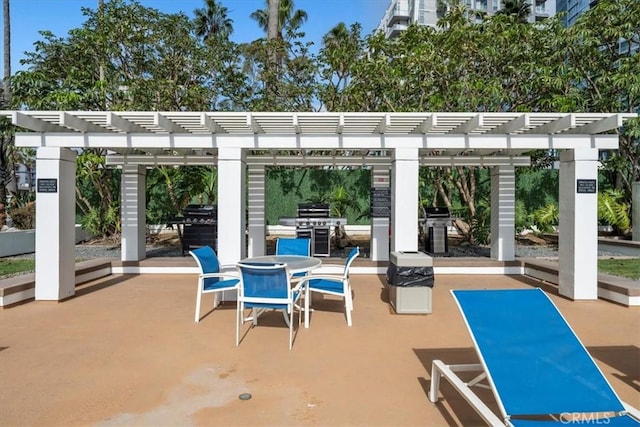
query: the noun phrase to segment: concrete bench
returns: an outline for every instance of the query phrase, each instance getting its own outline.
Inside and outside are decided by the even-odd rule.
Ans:
[[[30,273],[22,275],[0,280],[0,307],[6,307],[34,299],[35,295],[35,273]],[[99,278],[111,275],[112,271],[110,259],[103,258],[84,261],[76,263],[75,268],[76,285],[80,285]]]
[[[598,297],[627,306],[640,306],[640,281],[633,280],[603,273],[598,273]],[[524,269],[524,274],[555,285],[559,285],[558,263],[545,260],[535,259],[527,259],[522,261]]]

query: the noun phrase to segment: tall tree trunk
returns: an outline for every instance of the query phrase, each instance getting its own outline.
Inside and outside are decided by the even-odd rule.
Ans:
[[[279,18],[280,0],[268,0],[268,14],[267,37],[268,49],[270,49],[269,56],[269,70],[265,83],[265,92],[269,100],[269,104],[275,106],[276,71],[278,59],[278,53],[277,42],[279,38],[280,31]]]
[[[279,25],[279,18],[280,0],[268,0],[269,13],[268,16],[267,39],[270,40],[277,39],[280,30]]]
[[[7,189],[15,192],[16,186],[12,155],[13,137],[8,133],[0,136],[0,205],[6,206],[8,193]],[[4,56],[3,91],[3,101],[1,108],[8,108],[11,103],[11,97],[10,84],[11,70],[10,15],[10,11],[9,0],[3,0],[3,22],[4,26],[3,39]],[[0,218],[0,227],[4,226],[5,218],[4,211]]]
[[[10,49],[11,45],[10,18],[10,9],[9,0],[3,0],[3,16],[4,32],[3,36],[4,52],[4,74],[3,78],[4,92],[4,97],[7,105],[9,105],[10,97],[10,85],[9,83],[11,75],[11,54]]]

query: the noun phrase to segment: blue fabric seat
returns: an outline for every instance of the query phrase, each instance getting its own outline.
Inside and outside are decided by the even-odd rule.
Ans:
[[[235,265],[221,266],[215,252],[210,246],[204,246],[188,252],[195,260],[200,270],[198,276],[196,298],[195,323],[200,321],[200,315],[202,295],[208,293],[214,293],[213,310],[220,304],[219,298],[221,293],[228,291],[233,293],[237,292],[239,279]]]
[[[309,319],[311,307],[312,292],[317,292],[330,295],[340,296],[344,298],[346,320],[348,326],[352,326],[352,322],[351,311],[353,311],[352,293],[349,277],[349,270],[352,263],[359,254],[359,247],[355,247],[349,253],[345,261],[344,267],[337,265],[323,264],[323,269],[342,269],[342,275],[319,274],[317,275],[313,274],[304,278],[300,283],[304,286],[305,292],[305,328],[309,328]]]

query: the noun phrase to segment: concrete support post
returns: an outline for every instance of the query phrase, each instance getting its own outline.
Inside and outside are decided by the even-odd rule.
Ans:
[[[59,301],[75,295],[75,192],[76,152],[65,148],[43,147],[37,150],[36,162],[37,178],[36,213],[36,233],[35,244],[36,256],[35,279],[35,300],[46,300]]]
[[[398,148],[394,150],[392,165],[392,176],[391,180],[392,196],[391,237],[391,251],[418,251],[418,217],[419,153],[417,148]]]
[[[560,154],[559,217],[559,293],[564,296],[576,300],[594,300],[598,298],[597,279],[598,269],[597,265],[598,245],[597,222],[597,181],[598,149],[580,149],[578,150],[566,150]]]
[[[389,261],[389,237],[390,217],[377,217],[372,215],[371,221],[370,242],[370,259],[373,261]],[[371,173],[372,182],[371,187],[375,189],[384,189],[390,191],[390,172],[388,167],[384,166],[373,166]]]
[[[218,151],[218,258],[222,264],[234,264],[246,257],[246,236],[245,232],[246,220],[245,214],[246,202],[246,167],[245,154],[241,148],[229,147],[221,147]]]
[[[140,165],[123,165],[121,179],[121,261],[138,261],[146,258],[146,188],[145,184],[146,168]]]
[[[491,258],[502,261],[510,261],[515,259],[515,166],[498,166],[491,169]]]
[[[632,185],[632,228],[633,226],[632,235],[632,241],[640,241],[640,182],[634,182]]]
[[[248,168],[248,257],[261,256],[266,254],[266,220],[265,216],[266,208],[265,194],[266,184],[266,168],[262,165],[249,165]]]

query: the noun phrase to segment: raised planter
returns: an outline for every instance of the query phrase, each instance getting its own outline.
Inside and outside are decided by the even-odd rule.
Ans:
[[[16,230],[14,231],[6,231],[0,232],[0,258],[7,257],[35,252],[35,230]],[[89,240],[92,238],[91,234],[83,230],[80,225],[76,225],[75,230],[76,237],[75,242],[76,244],[80,242]]]
[[[5,257],[23,254],[27,253],[31,253],[35,251],[35,230],[19,230],[15,231],[8,231],[0,232],[0,257]]]

